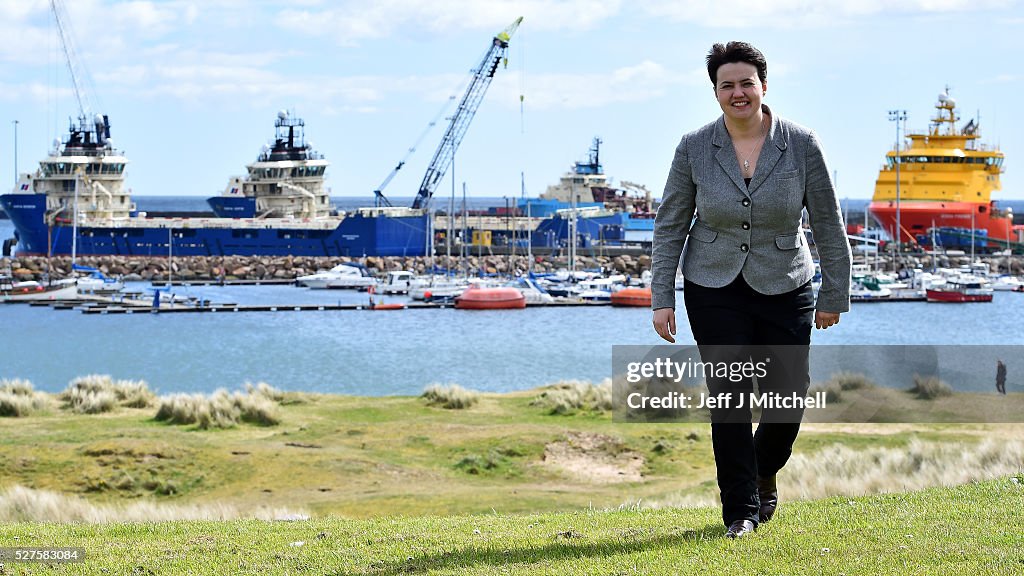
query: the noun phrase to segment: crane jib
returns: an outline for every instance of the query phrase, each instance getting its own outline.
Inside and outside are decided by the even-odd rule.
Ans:
[[[412,204],[413,209],[423,209],[450,165],[455,153],[499,65],[502,61],[510,39],[522,20],[521,16],[503,31],[493,38],[492,43],[484,57],[473,71],[473,78],[468,87],[430,164],[421,183],[418,193]]]

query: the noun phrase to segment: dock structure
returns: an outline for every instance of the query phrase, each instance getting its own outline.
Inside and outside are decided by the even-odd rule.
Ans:
[[[365,303],[355,304],[277,304],[247,305],[232,303],[193,302],[187,303],[178,302],[162,304],[159,308],[152,307],[152,302],[138,299],[119,299],[91,296],[86,299],[42,301],[34,301],[29,304],[36,307],[46,307],[56,310],[77,310],[88,315],[105,314],[135,314],[251,312],[366,311],[376,311],[380,312],[398,310],[394,308],[376,308]],[[609,306],[610,302],[594,302],[562,299],[552,302],[528,305],[528,307],[580,307]],[[399,309],[443,309],[456,307],[453,302],[409,302]]]
[[[176,286],[255,286],[278,285],[296,285],[295,278],[250,279],[204,278],[206,279],[160,280],[151,280],[151,284],[155,287]]]

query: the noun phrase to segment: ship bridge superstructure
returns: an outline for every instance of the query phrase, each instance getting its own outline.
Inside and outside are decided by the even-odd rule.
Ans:
[[[955,100],[949,96],[948,91],[939,95],[935,116],[927,130],[908,132],[909,146],[887,152],[885,165],[879,172],[873,200],[878,201],[897,200],[896,163],[899,162],[899,192],[901,201],[930,201],[990,203],[992,192],[1001,189],[1000,180],[1004,156],[997,148],[980,143],[980,125],[974,118],[959,128]]]
[[[63,222],[72,222],[76,215],[79,223],[94,221],[110,221],[127,219],[135,210],[130,191],[124,187],[125,170],[128,160],[114,148],[110,135],[110,121],[107,115],[97,115],[93,118],[80,117],[77,123],[70,123],[68,136],[65,141],[55,140],[54,147],[35,172],[21,174],[12,194],[45,195],[45,220],[51,225]]]
[[[592,188],[607,188],[609,184],[608,178],[605,174],[600,159],[600,146],[603,141],[595,136],[586,161],[576,161],[567,173],[562,176],[557,184],[549,185],[544,193],[540,194],[541,199],[570,203],[574,201],[578,204],[596,202]]]
[[[325,174],[330,162],[314,150],[312,143],[307,141],[304,134],[304,121],[288,111],[280,111],[275,122],[275,138],[272,144],[265,145],[256,162],[247,165],[247,175],[232,177],[221,198],[247,198],[255,201],[255,218],[289,218],[310,219],[328,217],[331,213],[329,190],[325,185]]]

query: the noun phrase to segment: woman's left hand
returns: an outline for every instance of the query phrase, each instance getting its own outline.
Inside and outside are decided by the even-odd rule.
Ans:
[[[831,326],[838,324],[840,319],[840,313],[835,313],[820,311],[815,311],[815,326],[819,329],[826,329]]]

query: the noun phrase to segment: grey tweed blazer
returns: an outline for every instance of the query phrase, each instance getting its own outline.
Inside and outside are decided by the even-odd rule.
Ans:
[[[683,275],[700,286],[724,287],[741,275],[752,288],[763,294],[779,294],[797,289],[814,276],[814,261],[801,229],[801,212],[806,207],[820,262],[822,281],[815,309],[828,312],[847,312],[850,300],[851,252],[834,187],[821,147],[812,131],[782,118],[763,107],[771,116],[771,124],[748,189],[743,179],[724,117],[684,136],[677,147],[655,224],[652,266],[652,309],[675,307],[674,279],[685,244]]]

